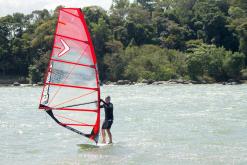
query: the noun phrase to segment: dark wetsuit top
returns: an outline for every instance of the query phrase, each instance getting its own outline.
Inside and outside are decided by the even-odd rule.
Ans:
[[[100,106],[100,108],[104,108],[105,112],[105,119],[102,126],[102,129],[110,129],[113,123],[113,104],[111,103],[108,104],[103,101],[102,101],[104,104]]]
[[[104,108],[105,112],[105,120],[107,121],[111,121],[112,119],[112,122],[114,118],[113,117],[113,104],[112,103],[106,104],[108,103],[103,102],[104,104],[100,106],[100,108]]]

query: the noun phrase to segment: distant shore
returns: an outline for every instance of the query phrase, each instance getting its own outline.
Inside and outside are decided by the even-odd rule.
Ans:
[[[161,85],[178,84],[215,84],[230,85],[247,84],[247,80],[241,80],[237,81],[235,80],[231,80],[224,82],[215,82],[197,81],[190,80],[176,79],[170,79],[172,80],[165,81],[161,81],[147,80],[143,80],[139,82],[132,82],[128,80],[120,80],[116,82],[112,82],[108,81],[101,84],[106,85]]]
[[[164,81],[145,80],[143,80],[139,82],[133,82],[129,80],[119,80],[115,82],[107,81],[103,82],[100,84],[101,86],[106,85],[163,85],[180,84],[215,84],[230,85],[234,85],[247,84],[247,80],[241,80],[237,81],[235,80],[231,80],[224,82],[215,82],[197,81],[190,80],[176,79],[170,79],[172,80]],[[33,84],[19,82],[15,81],[17,82],[0,83],[0,87],[8,86],[15,86],[28,87],[43,86],[43,83],[41,82]]]

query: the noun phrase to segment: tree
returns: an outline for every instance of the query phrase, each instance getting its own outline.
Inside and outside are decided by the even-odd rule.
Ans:
[[[247,58],[247,0],[241,0],[137,0],[133,1],[125,0],[113,0],[111,8],[108,12],[97,6],[86,7],[82,9],[93,41],[95,50],[97,57],[100,80],[107,81],[107,80],[116,81],[120,79],[128,79],[134,81],[145,79],[162,80],[167,80],[173,78],[181,78],[197,80],[216,81],[225,81],[229,79],[239,79],[245,77]],[[0,76],[12,76],[29,78],[30,81],[35,82],[42,81],[52,47],[54,32],[59,10],[62,6],[58,6],[55,10],[51,12],[47,10],[37,10],[27,15],[21,13],[17,13],[0,18]]]
[[[241,71],[244,67],[245,66],[244,62],[245,58],[244,54],[238,53],[239,52],[231,53],[229,52],[227,55],[223,65],[224,69],[227,74],[228,77],[231,78],[235,79],[239,79],[241,75]]]
[[[201,56],[197,55],[190,55],[187,60],[188,67],[188,71],[189,75],[192,80],[199,80],[203,75],[203,64]]]
[[[150,12],[152,12],[154,10],[156,2],[156,0],[136,0],[136,2],[142,6],[142,7]]]
[[[199,26],[194,25],[195,30],[200,32],[199,34],[203,33],[201,34],[203,35],[197,36],[200,40],[201,39],[208,44],[214,44],[217,46],[223,46],[228,50],[237,51],[239,45],[238,40],[235,33],[230,29],[228,27],[229,24],[227,18],[227,14],[229,6],[223,0],[217,1],[211,0],[207,0],[209,1],[197,1],[194,6],[193,8],[194,12],[194,15],[193,22],[197,23],[200,22],[202,26],[197,27]]]
[[[0,71],[1,75],[5,76],[7,72],[10,65],[9,52],[10,52],[9,43],[8,37],[10,32],[4,20],[4,18],[1,18],[0,21]]]

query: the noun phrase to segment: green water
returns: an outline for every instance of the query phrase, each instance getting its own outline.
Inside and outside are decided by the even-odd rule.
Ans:
[[[93,144],[84,138],[63,128],[58,126],[47,114],[37,109],[41,88],[37,87],[0,87],[0,130],[1,134],[0,139],[0,164],[22,165],[41,164],[48,165],[105,164],[109,165],[118,164],[156,164],[154,165],[173,164],[223,164],[247,164],[247,85],[226,86],[220,85],[167,85],[165,86],[106,86],[102,87],[102,96],[111,95],[114,106],[114,115],[115,119],[112,129],[114,145],[97,148],[95,147],[81,147],[77,144]]]

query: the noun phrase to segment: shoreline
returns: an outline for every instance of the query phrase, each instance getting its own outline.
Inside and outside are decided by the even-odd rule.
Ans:
[[[180,79],[176,80],[160,81],[144,80],[140,82],[132,82],[128,80],[120,80],[116,82],[111,82],[109,81],[101,83],[100,86],[118,86],[127,85],[131,86],[150,85],[158,85],[156,86],[163,85],[174,85],[178,84],[185,85],[203,85],[201,84],[208,85],[212,84],[227,85],[236,85],[247,84],[247,80],[234,81],[220,82],[209,82],[201,81],[203,82],[188,80],[183,80]],[[13,83],[6,83],[0,84],[0,87],[36,87],[43,86],[43,83],[32,84],[15,82]]]

